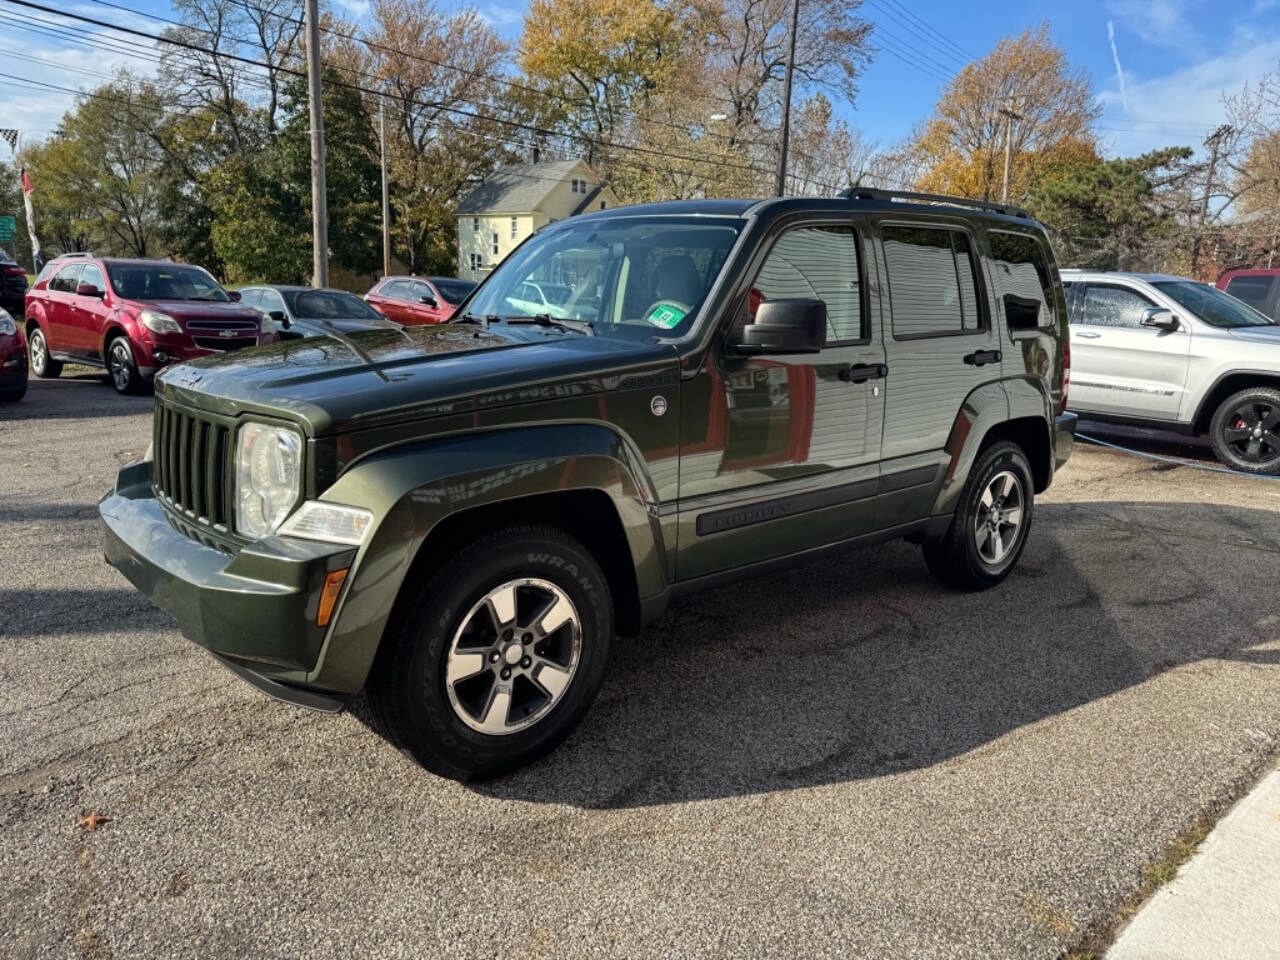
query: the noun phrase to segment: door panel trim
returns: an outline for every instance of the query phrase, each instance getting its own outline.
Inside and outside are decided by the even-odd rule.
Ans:
[[[851,502],[868,499],[878,495],[879,479],[872,477],[866,479],[825,489],[762,501],[753,504],[702,513],[696,518],[696,531],[699,536],[723,532],[728,530]]]

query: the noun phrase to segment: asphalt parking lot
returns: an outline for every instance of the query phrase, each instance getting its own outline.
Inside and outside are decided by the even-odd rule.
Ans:
[[[101,559],[94,506],[120,467],[147,446],[151,400],[119,398],[96,376],[33,383],[25,401],[0,408],[0,953],[15,958],[682,957],[686,956],[1056,958],[1112,917],[1171,839],[1254,783],[1280,753],[1280,483],[1191,470],[1081,446],[1036,510],[1031,542],[1014,577],[986,595],[948,594],[927,575],[916,548],[897,543],[681,602],[642,636],[620,642],[601,699],[571,741],[549,760],[496,783],[470,788],[427,775],[374,735],[354,713],[323,717],[265,699],[211,661]],[[90,811],[111,819],[91,834],[76,825]]]

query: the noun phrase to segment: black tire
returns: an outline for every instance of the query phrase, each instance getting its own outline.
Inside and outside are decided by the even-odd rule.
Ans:
[[[1238,391],[1220,404],[1210,422],[1210,438],[1215,455],[1224,465],[1239,471],[1262,475],[1280,475],[1280,390],[1260,386]]]
[[[613,634],[613,612],[609,587],[598,564],[582,544],[555,527],[519,526],[488,535],[449,559],[424,585],[405,584],[412,594],[401,598],[365,691],[375,726],[412,759],[441,776],[463,781],[492,778],[549,754],[577,727],[594,701],[603,680]],[[485,597],[521,578],[552,584],[571,601],[579,628],[576,666],[556,699],[548,695],[545,715],[528,714],[526,728],[499,734],[481,733],[461,717],[466,708],[454,704],[462,685],[491,683],[489,698],[502,688],[497,673],[505,663],[524,668],[526,661],[510,662],[504,654],[490,664],[506,635],[508,647],[518,644],[521,637],[494,627],[493,647],[483,656],[484,670],[448,689],[446,670],[456,637],[473,628]],[[508,705],[518,702],[517,685],[540,697],[543,689],[518,676],[510,680]]]
[[[27,381],[24,380],[20,386],[4,390],[0,390],[0,401],[9,402],[16,402],[22,400],[27,391]]]
[[[107,343],[105,353],[109,380],[116,391],[123,395],[133,395],[143,392],[146,384],[138,371],[128,339],[124,334],[118,334]]]
[[[30,371],[39,379],[52,379],[57,378],[61,375],[63,368],[62,362],[52,359],[44,332],[38,327],[33,327],[28,340],[29,360]]]
[[[1032,474],[1024,452],[1017,444],[1001,440],[982,450],[975,461],[946,535],[938,541],[925,544],[923,548],[925,562],[931,572],[944,584],[955,589],[980,590],[995,586],[1003,580],[1016,564],[1026,543],[1032,522],[1034,493]],[[1016,525],[1000,524],[1000,539],[994,539],[991,527],[982,538],[978,526],[985,527],[992,513],[984,502],[984,496],[998,477],[1002,485],[1006,476],[1011,477],[1016,485],[1020,512]],[[988,551],[995,553],[994,544],[1004,542],[1005,535],[1011,539],[997,560],[987,555]],[[998,496],[995,504],[1005,512],[994,518],[998,524],[1000,516],[1011,516],[1012,507],[1002,507]],[[1011,504],[1013,495],[1009,494],[1003,503]]]

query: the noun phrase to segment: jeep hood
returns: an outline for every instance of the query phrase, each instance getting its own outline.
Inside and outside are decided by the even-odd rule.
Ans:
[[[673,345],[564,333],[554,328],[495,324],[487,330],[471,324],[446,324],[360,331],[284,341],[256,348],[202,357],[164,370],[156,379],[157,395],[175,402],[231,416],[252,412],[298,420],[311,436],[317,436],[487,407],[549,399],[569,391],[579,395],[609,390],[619,374],[674,367],[678,359]]]

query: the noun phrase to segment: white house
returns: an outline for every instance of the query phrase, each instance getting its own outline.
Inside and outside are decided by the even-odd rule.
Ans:
[[[479,281],[513,249],[534,231],[548,223],[588,211],[616,206],[616,198],[582,159],[512,165],[496,169],[461,202],[456,211],[458,226],[458,277]]]

